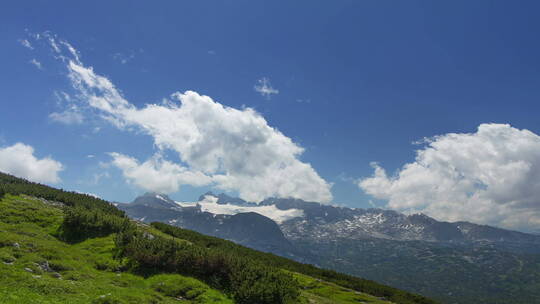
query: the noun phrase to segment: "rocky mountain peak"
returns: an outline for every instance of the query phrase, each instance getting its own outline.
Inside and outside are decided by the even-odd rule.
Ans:
[[[156,208],[164,208],[179,207],[175,202],[166,195],[154,192],[148,192],[138,197],[131,203],[132,206],[141,205]]]

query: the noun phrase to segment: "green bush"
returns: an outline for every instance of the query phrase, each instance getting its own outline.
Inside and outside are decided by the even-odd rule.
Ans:
[[[122,267],[121,263],[117,260],[115,260],[103,257],[99,257],[94,263],[94,267],[98,270],[115,271],[120,271]]]
[[[216,288],[228,291],[237,303],[241,304],[248,303],[271,304],[288,303],[296,301],[299,296],[299,286],[296,280],[291,275],[273,267],[263,265],[255,261],[214,248],[204,248],[199,246],[161,237],[150,238],[135,229],[130,229],[119,233],[116,238],[116,243],[119,249],[119,255],[136,261],[139,268],[143,271],[147,269],[178,273],[193,276],[206,282]],[[188,297],[194,297],[198,293],[197,289],[186,291],[180,287],[171,289],[169,285],[164,284],[160,287],[164,292],[173,293],[183,293]]]
[[[207,291],[209,287],[205,285],[194,279],[183,277],[177,275],[167,274],[163,274],[161,275],[157,275],[151,278],[151,287],[157,291],[167,296],[174,297],[180,297],[191,300],[195,299]]]
[[[87,209],[83,207],[69,207],[64,210],[64,219],[60,229],[60,236],[67,241],[80,241],[89,238],[106,236],[112,233],[118,232],[126,228],[131,225],[130,220],[126,217],[121,217],[114,214],[110,214],[100,209]]]

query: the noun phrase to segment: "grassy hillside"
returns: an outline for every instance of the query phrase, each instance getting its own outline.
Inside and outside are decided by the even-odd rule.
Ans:
[[[56,189],[0,174],[0,243],[0,303],[156,303],[271,303],[435,303],[431,300],[372,282],[298,263],[279,257],[249,249],[224,240],[209,237],[190,231],[161,224],[149,226],[131,221],[109,203],[92,197]]]
[[[0,303],[177,303],[179,298],[189,299],[192,303],[234,303],[220,292],[195,279],[175,274],[162,274],[146,277],[124,271],[122,261],[113,258],[115,247],[113,235],[88,239],[82,242],[71,244],[62,241],[55,237],[63,219],[63,213],[60,207],[48,205],[41,200],[20,196],[6,195],[0,202],[0,291]]]

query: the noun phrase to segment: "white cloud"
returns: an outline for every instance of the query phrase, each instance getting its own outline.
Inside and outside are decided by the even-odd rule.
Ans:
[[[69,109],[62,112],[54,112],[49,114],[49,118],[53,121],[61,123],[68,125],[75,124],[79,124],[83,123],[84,119],[83,115],[78,111],[73,109]]]
[[[57,122],[69,125],[70,124],[81,124],[84,120],[84,119],[81,113],[70,111],[66,111],[62,112],[54,112],[50,114],[49,113],[49,118],[54,121]]]
[[[39,70],[43,69],[42,64],[40,62],[33,58],[33,59],[30,60],[29,63],[35,66],[39,69],[41,69]]]
[[[154,157],[141,164],[134,158],[118,153],[109,153],[113,158],[112,164],[122,170],[123,174],[126,179],[142,189],[164,193],[170,193],[178,191],[181,185],[189,185],[202,186],[211,183],[211,178],[200,172],[193,172],[184,167],[166,160],[159,156]]]
[[[84,116],[81,110],[74,99],[70,95],[65,92],[61,91],[55,91],[54,95],[56,98],[56,103],[57,107],[62,110],[59,112],[54,112],[49,114],[49,119],[56,122],[68,125],[77,124],[82,124],[84,121]]]
[[[91,184],[96,185],[100,183],[102,179],[105,179],[110,178],[110,174],[106,171],[101,172],[97,173],[96,173],[92,175],[92,179]]]
[[[119,128],[143,132],[153,137],[156,147],[161,151],[169,149],[178,153],[182,164],[175,164],[160,157],[155,157],[141,164],[135,159],[119,154],[112,154],[116,166],[122,169],[125,177],[143,189],[161,192],[175,192],[181,184],[193,184],[198,185],[212,183],[215,187],[225,190],[234,190],[239,192],[240,197],[250,201],[259,201],[270,196],[291,197],[328,203],[332,198],[330,191],[331,185],[324,181],[310,165],[298,160],[304,149],[296,144],[288,137],[268,125],[265,119],[253,109],[247,108],[241,110],[224,106],[211,98],[191,91],[173,93],[168,101],[161,104],[150,104],[139,109],[126,100],[110,80],[95,73],[91,67],[85,67],[78,58],[66,61],[72,86],[79,91],[79,98],[103,118]]]
[[[67,93],[63,91],[54,91],[54,95],[56,98],[58,106],[59,105],[60,105],[64,102],[70,103],[72,100],[71,96]]]
[[[271,95],[274,94],[278,94],[280,90],[273,88],[271,84],[269,79],[265,77],[263,77],[256,82],[258,83],[254,86],[254,90],[260,93],[260,94],[268,99],[270,99]]]
[[[80,194],[82,194],[90,196],[98,199],[102,199],[101,197],[93,193],[88,192],[76,191],[74,191]]]
[[[63,168],[62,164],[59,162],[47,157],[39,159],[34,156],[34,150],[31,146],[21,143],[17,143],[11,146],[0,148],[0,171],[30,180],[35,182],[48,183],[58,183],[60,180],[58,174]]]
[[[31,43],[26,39],[21,39],[18,41],[22,44],[21,45],[27,48],[32,50],[34,49]]]
[[[373,177],[360,180],[359,187],[375,198],[387,200],[389,208],[412,212],[421,212],[442,220],[453,221],[464,220],[522,230],[538,230],[540,226],[540,136],[524,129],[520,130],[505,124],[481,124],[476,133],[459,134],[451,133],[435,137],[426,141],[427,146],[417,151],[415,162],[406,164],[395,176],[389,177],[377,163],[372,164],[375,170]]]
[[[198,204],[201,206],[201,210],[215,214],[221,214],[234,215],[240,213],[254,212],[270,218],[279,224],[290,219],[304,216],[303,211],[298,209],[290,209],[284,210],[278,209],[275,205],[261,206],[239,206],[232,204],[217,204],[217,197],[207,195],[200,201],[195,203],[175,202],[184,207],[192,207]]]

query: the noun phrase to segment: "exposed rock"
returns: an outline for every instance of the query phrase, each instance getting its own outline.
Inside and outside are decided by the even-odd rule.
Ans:
[[[51,275],[55,278],[60,279],[62,278],[62,275],[61,274],[57,272],[53,272]]]
[[[143,234],[143,237],[147,239],[151,240],[155,239],[155,236],[152,234],[145,231]]]
[[[44,261],[36,264],[38,265],[36,266],[40,267],[41,270],[45,272],[52,272],[53,270],[49,265],[48,261]]]

